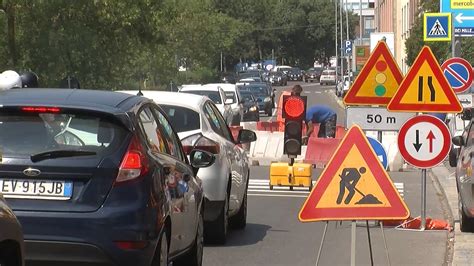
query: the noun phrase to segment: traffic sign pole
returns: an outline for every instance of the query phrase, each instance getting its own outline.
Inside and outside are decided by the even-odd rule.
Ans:
[[[455,48],[455,35],[454,30],[455,32],[454,27],[454,19],[455,19],[453,15],[451,15],[451,32],[452,36],[451,39],[452,57],[456,57]]]
[[[436,166],[444,160],[448,154],[451,144],[451,138],[449,130],[445,123],[438,118],[430,115],[420,115],[409,120],[401,127],[398,139],[398,144],[401,156],[410,164],[421,169],[421,223],[419,231],[424,231],[426,227],[426,169]]]
[[[420,230],[423,231],[425,230],[426,226],[426,169],[422,169],[421,173],[422,173],[421,177],[422,185],[422,197],[421,204],[422,202],[421,209],[421,225]]]

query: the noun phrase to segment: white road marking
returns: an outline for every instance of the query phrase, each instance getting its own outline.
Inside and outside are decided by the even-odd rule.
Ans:
[[[269,183],[269,179],[249,179],[248,194],[250,196],[265,196],[269,197],[273,196],[278,197],[307,197],[310,193],[307,187],[294,187],[291,191],[289,187],[281,186],[274,186],[272,191],[270,190]],[[397,190],[402,198],[404,197],[404,183],[400,182],[395,182],[394,185]],[[313,187],[316,183],[316,181],[313,181]]]
[[[282,197],[299,198],[307,198],[307,196],[305,195],[284,195],[272,194],[274,195],[268,194],[252,194],[250,193],[246,195],[250,196],[271,197]]]

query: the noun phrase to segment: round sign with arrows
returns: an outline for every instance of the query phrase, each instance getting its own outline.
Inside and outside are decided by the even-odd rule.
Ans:
[[[398,145],[401,155],[407,162],[416,167],[423,168],[428,168],[436,166],[444,160],[448,154],[451,146],[451,136],[447,125],[437,117],[429,115],[421,115],[410,119],[401,128],[398,137]]]

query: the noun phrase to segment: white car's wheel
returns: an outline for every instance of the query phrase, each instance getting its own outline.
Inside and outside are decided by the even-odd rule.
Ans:
[[[229,203],[229,199],[227,194],[225,197],[224,204],[219,215],[216,220],[212,221],[213,222],[206,223],[206,233],[205,231],[206,242],[214,243],[219,244],[225,244],[226,240],[228,228],[228,224],[229,216],[228,218]]]

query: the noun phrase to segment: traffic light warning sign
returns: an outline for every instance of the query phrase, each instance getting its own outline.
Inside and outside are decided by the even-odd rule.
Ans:
[[[381,40],[374,49],[367,62],[364,66],[347,93],[343,100],[346,105],[387,105],[397,89],[403,78],[402,74],[391,53],[386,43]]]
[[[371,147],[361,128],[357,126],[352,126],[345,136],[302,207],[299,214],[299,220],[303,222],[339,220],[402,220],[408,218],[409,211],[392,182],[390,178]]]
[[[451,88],[438,63],[434,55],[428,46],[424,46],[418,55],[409,71],[403,80],[387,107],[389,111],[423,112],[444,113],[451,112],[458,113],[462,111],[462,107],[452,88]]]

